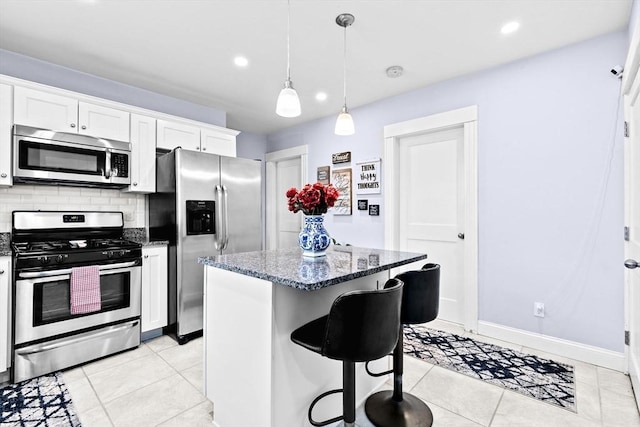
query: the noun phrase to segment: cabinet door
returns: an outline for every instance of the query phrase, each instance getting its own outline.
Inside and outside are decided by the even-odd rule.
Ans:
[[[162,120],[157,120],[157,148],[172,150],[179,146],[185,149],[196,151],[200,151],[200,129],[197,127],[179,123]]]
[[[79,128],[78,132],[82,134],[128,142],[130,141],[130,128],[129,124],[130,116],[128,112],[123,111],[107,107],[99,106],[83,102],[79,102],[78,116]]]
[[[141,331],[145,332],[167,326],[168,308],[167,248],[166,246],[151,246],[142,248],[143,259],[142,272],[142,296],[141,319]]]
[[[0,257],[0,372],[6,371],[10,365],[10,343],[11,307],[10,279],[11,275],[10,270],[10,256]]]
[[[156,134],[156,120],[151,118],[135,114],[131,114],[131,145],[132,149],[131,158],[131,184],[126,191],[144,193],[151,193],[155,192],[155,156]]]
[[[0,153],[2,153],[0,156],[0,186],[12,186],[12,174],[11,170],[12,158],[12,134],[13,112],[13,87],[5,84],[0,84]]]
[[[201,129],[201,148],[203,152],[225,156],[236,157],[236,137],[212,130],[208,129]]]
[[[14,122],[18,124],[40,128],[58,131],[77,133],[77,121],[78,103],[75,99],[21,87],[16,86],[14,90]]]

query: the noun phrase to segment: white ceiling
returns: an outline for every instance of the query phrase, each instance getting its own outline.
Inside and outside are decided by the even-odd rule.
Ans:
[[[302,115],[291,120],[275,115],[275,101],[286,77],[287,0],[0,0],[0,48],[23,54],[88,73],[226,111],[228,127],[258,133],[268,133],[296,124],[338,113],[342,105],[343,29],[335,23],[336,16],[346,12],[355,15],[355,22],[347,31],[347,102],[350,109],[436,82],[488,68],[627,27],[632,0],[371,0],[367,1],[291,0],[291,71],[293,83],[301,98]],[[511,20],[521,21],[520,31],[508,36],[501,35],[499,27]],[[385,68],[400,64],[405,70],[403,77],[392,79],[386,76]],[[232,60],[239,53],[251,61],[245,69],[236,68]],[[325,91],[329,98],[321,103],[314,99],[317,91]]]

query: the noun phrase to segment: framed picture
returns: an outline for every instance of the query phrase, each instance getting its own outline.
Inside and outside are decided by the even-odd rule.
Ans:
[[[317,168],[317,182],[319,182],[327,186],[330,182],[330,166],[322,166]]]
[[[355,189],[357,194],[381,194],[381,178],[380,159],[374,159],[374,160],[358,162],[356,163],[355,172]]]
[[[364,211],[368,210],[368,200],[364,199],[366,200],[358,200],[357,202],[358,210],[364,210]]]
[[[334,215],[352,215],[352,171],[350,167],[345,169],[333,169],[331,176],[331,180],[335,188],[339,191],[340,195],[333,208]]]
[[[369,215],[372,216],[379,216],[380,212],[380,206],[378,205],[369,205]]]

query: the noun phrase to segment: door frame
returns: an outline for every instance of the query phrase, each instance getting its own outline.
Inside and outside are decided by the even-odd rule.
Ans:
[[[382,169],[384,178],[383,183],[385,198],[384,236],[385,248],[395,250],[399,249],[399,179],[396,172],[399,168],[399,143],[401,138],[461,126],[464,130],[464,193],[465,197],[464,246],[464,281],[463,286],[464,298],[464,330],[477,332],[478,324],[478,180],[477,154],[478,136],[478,105],[472,105],[467,107],[385,126]]]
[[[276,187],[276,163],[283,160],[299,158],[301,174],[299,187],[301,187],[307,176],[307,169],[308,145],[302,145],[265,154],[266,171],[266,249],[271,250],[277,248],[277,221],[276,208],[278,203],[285,203],[285,198],[283,194],[279,200]]]
[[[624,119],[626,123],[630,123],[629,110],[630,101],[628,97],[635,93],[640,92],[639,86],[640,84],[640,52],[640,23],[635,28],[630,44],[625,64],[623,77],[621,87],[621,92],[623,99]],[[629,137],[624,137],[624,161],[625,165],[624,200],[624,225],[629,227],[631,207],[630,203],[631,161],[629,144],[631,140]],[[640,384],[638,384],[639,367],[633,366],[630,354],[630,347],[627,343],[624,348],[626,367],[627,371],[630,375],[637,407],[640,409]],[[631,308],[630,291],[630,271],[625,271],[624,289],[625,307],[625,332],[630,332],[630,312]],[[625,259],[630,258],[628,243],[625,240],[624,245]],[[640,129],[632,129],[631,132],[640,132]]]

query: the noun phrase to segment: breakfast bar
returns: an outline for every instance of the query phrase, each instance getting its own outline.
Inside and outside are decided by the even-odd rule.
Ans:
[[[321,393],[342,386],[342,364],[305,350],[291,342],[290,335],[294,329],[327,313],[336,297],[350,290],[379,288],[400,269],[419,268],[428,255],[424,254],[346,246],[332,246],[323,258],[304,258],[300,248],[250,252],[199,258],[198,262],[205,265],[204,286],[204,329],[205,345],[204,382],[205,394],[214,404],[214,424],[220,427],[245,427],[308,426],[307,413],[310,402]],[[358,363],[356,373],[356,399],[358,404],[384,383],[385,377],[375,378],[367,375],[362,364]],[[342,413],[341,399],[338,395],[315,407],[314,414],[315,419],[327,419]],[[388,368],[388,360],[383,359],[372,364],[372,369],[380,371]]]

